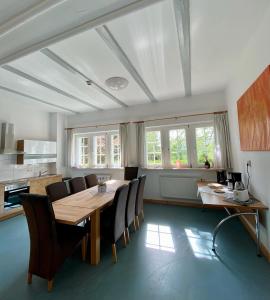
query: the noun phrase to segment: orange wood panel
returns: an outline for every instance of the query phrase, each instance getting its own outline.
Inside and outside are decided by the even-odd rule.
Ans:
[[[270,66],[268,66],[252,85],[248,89],[240,98],[237,103],[240,138],[241,150],[244,151],[270,151]]]

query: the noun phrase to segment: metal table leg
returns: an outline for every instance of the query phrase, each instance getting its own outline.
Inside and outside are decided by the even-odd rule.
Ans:
[[[235,217],[238,217],[242,215],[253,215],[255,216],[256,224],[257,245],[257,254],[260,255],[260,243],[259,224],[259,214],[257,209],[256,212],[245,212],[237,213],[230,215],[219,222],[217,226],[216,226],[214,230],[213,235],[212,251],[216,252],[215,247],[215,242],[216,236],[222,225],[227,221]]]
[[[261,257],[259,256],[261,256],[260,247],[260,228],[259,215],[259,211],[257,208],[255,216],[256,227],[256,231],[257,245],[257,256]]]

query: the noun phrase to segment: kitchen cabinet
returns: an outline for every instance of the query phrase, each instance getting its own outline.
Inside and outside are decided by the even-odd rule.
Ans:
[[[18,140],[17,143],[17,150],[25,153],[21,154],[17,154],[17,164],[26,164],[47,163],[51,163],[56,162],[57,156],[57,151],[56,142],[54,141],[49,141],[29,140]]]

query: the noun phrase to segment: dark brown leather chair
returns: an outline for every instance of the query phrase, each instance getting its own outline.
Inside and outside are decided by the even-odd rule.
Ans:
[[[60,199],[67,197],[69,195],[67,187],[65,182],[55,182],[57,183],[53,183],[47,186],[46,187],[46,192],[51,202],[53,202]]]
[[[138,169],[140,168],[136,167],[125,167],[124,176],[124,180],[130,180],[138,178]]]
[[[138,229],[140,224],[139,222],[139,218],[141,215],[143,221],[144,219],[143,202],[144,201],[143,197],[145,184],[146,179],[146,175],[143,175],[139,177],[139,185],[136,200],[135,210],[136,222],[136,226]]]
[[[98,185],[98,180],[96,175],[95,174],[92,174],[88,175],[84,177],[85,179],[86,184],[87,188],[90,188],[95,186]]]
[[[113,262],[116,263],[117,261],[116,242],[122,237],[123,237],[125,247],[127,243],[125,231],[125,217],[126,205],[129,187],[127,185],[123,185],[117,189],[112,205],[106,209],[101,213],[101,235],[103,239],[108,240],[112,244],[112,248]]]
[[[52,291],[53,280],[54,276],[66,258],[71,255],[77,246],[82,242],[83,260],[85,260],[86,250],[86,239],[87,229],[83,227],[60,224],[56,223],[52,204],[47,196],[28,194],[21,194],[22,203],[25,213],[27,219],[30,237],[30,254],[28,274],[28,283],[31,284],[33,274],[48,280],[48,291]]]
[[[137,193],[138,192],[139,180],[137,179],[133,179],[129,184],[129,190],[127,199],[126,210],[125,220],[126,232],[127,239],[128,241],[130,240],[129,231],[129,227],[132,223],[134,227],[134,230],[136,230],[135,213],[135,209]]]
[[[86,189],[86,184],[84,178],[85,177],[74,177],[76,178],[72,178],[69,182],[70,190],[71,194],[73,194],[77,193]]]

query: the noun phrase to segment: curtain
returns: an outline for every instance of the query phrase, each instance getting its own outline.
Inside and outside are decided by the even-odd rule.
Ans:
[[[141,122],[136,124],[136,131],[137,139],[136,137],[137,143],[137,158],[138,166],[142,168],[143,166],[144,168],[145,152],[145,127],[144,122]]]
[[[228,117],[227,113],[222,113],[220,114],[215,114],[214,117],[214,124],[216,144],[216,167],[219,168],[229,169],[232,168],[232,164],[231,159],[232,156],[231,151],[231,145],[229,127]]]
[[[120,135],[120,139],[121,147],[120,145],[121,151],[121,167],[127,167],[128,165],[128,123],[123,123],[121,124],[120,125],[120,130],[119,128]]]
[[[66,162],[66,166],[70,168],[75,166],[75,151],[74,146],[75,148],[74,141],[74,133],[72,129],[68,129],[66,134],[67,146]]]

